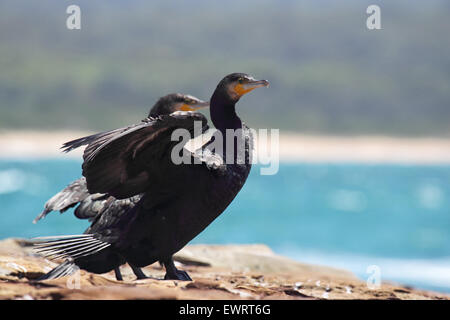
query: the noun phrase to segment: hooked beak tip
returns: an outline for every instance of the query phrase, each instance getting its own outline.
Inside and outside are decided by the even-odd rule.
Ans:
[[[251,81],[249,84],[256,87],[267,87],[269,86],[269,82],[266,80],[253,80],[255,81]]]

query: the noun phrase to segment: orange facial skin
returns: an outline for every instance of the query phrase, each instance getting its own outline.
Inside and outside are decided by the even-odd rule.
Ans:
[[[249,87],[251,88],[249,88],[245,89],[243,85],[239,83],[235,85],[234,88],[235,93],[239,95],[240,96],[242,96],[247,93],[251,91],[256,88]]]
[[[183,104],[180,108],[179,110],[182,111],[194,111],[200,108],[195,108],[190,106],[186,104]]]

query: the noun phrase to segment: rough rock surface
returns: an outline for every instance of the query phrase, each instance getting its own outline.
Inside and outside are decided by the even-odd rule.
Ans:
[[[120,267],[125,281],[116,281],[113,272],[100,275],[90,273],[82,270],[74,275],[58,279],[39,282],[33,280],[57,265],[55,261],[50,261],[35,253],[27,241],[18,239],[7,239],[0,242],[0,299],[449,299],[446,295],[383,283],[379,289],[370,290],[365,283],[346,271],[327,267],[303,264],[275,254],[265,245],[230,245],[226,246],[196,245],[187,246],[175,256],[176,263],[184,270],[188,271],[194,282],[174,281],[161,281],[165,271],[156,263],[143,269],[149,279],[137,280],[127,265]]]

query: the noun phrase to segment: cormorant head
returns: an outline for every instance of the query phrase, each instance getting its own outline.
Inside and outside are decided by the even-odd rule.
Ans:
[[[194,111],[201,108],[208,107],[210,103],[199,99],[193,96],[177,93],[172,93],[160,98],[152,108],[150,111],[149,116],[157,116],[169,114],[178,111]]]
[[[256,88],[263,87],[268,87],[270,83],[266,80],[257,80],[251,76],[247,74],[243,73],[232,73],[223,78],[219,84],[218,83],[217,89],[225,93],[233,102],[237,102],[242,96]]]

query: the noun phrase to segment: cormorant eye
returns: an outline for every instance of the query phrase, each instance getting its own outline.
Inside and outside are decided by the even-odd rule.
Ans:
[[[238,81],[240,84],[244,83],[244,78],[239,78]]]

